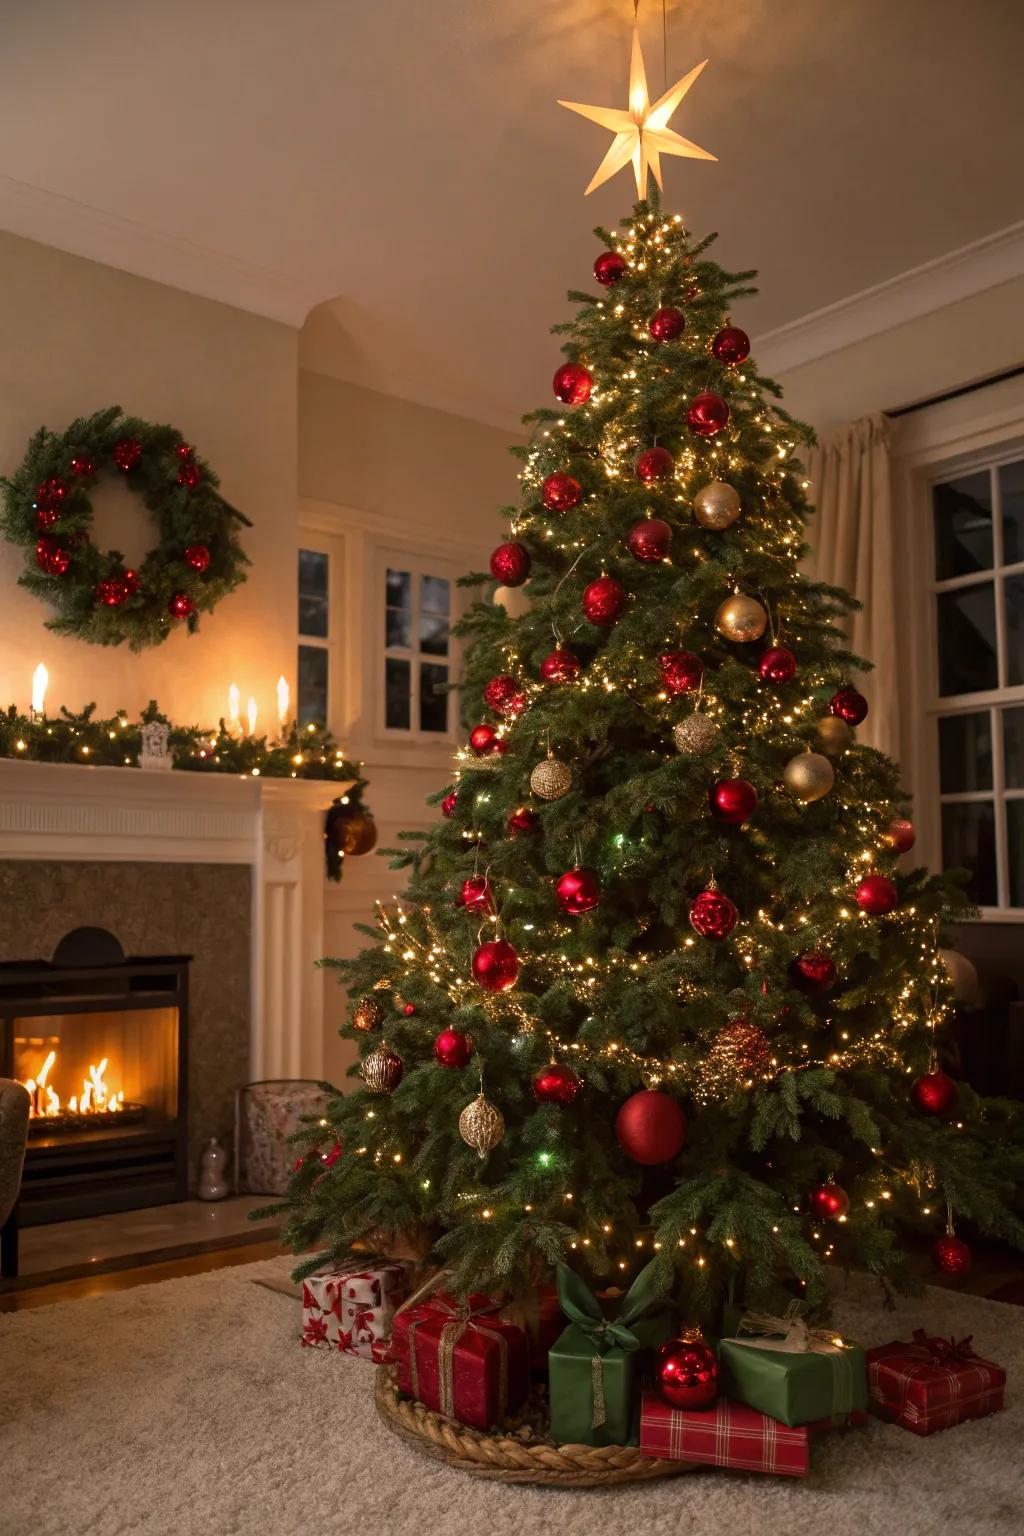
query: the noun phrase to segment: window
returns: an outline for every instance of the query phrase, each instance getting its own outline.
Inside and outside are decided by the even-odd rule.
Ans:
[[[312,723],[325,726],[330,720],[331,676],[330,644],[333,632],[331,608],[331,558],[327,552],[301,547],[298,554],[298,615],[297,718],[300,726]]]
[[[384,668],[383,677],[384,722],[386,730],[441,736],[448,735],[450,714],[449,697],[444,690],[450,675],[450,628],[452,617],[452,582],[448,577],[435,574],[412,562],[402,561],[401,565],[388,563],[384,569],[383,612]]]
[[[931,486],[935,557],[934,589],[936,627],[938,768],[943,865],[973,869],[973,897],[984,909],[1024,909],[1024,458],[977,468]]]

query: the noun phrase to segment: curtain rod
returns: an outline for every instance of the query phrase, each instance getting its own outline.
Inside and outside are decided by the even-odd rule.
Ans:
[[[896,408],[884,410],[883,414],[892,419],[904,416],[972,393],[1020,376],[1024,373],[1024,363],[990,376],[913,403]]]

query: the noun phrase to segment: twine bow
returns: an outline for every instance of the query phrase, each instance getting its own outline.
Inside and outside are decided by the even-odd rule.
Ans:
[[[591,1361],[592,1396],[593,1406],[591,1428],[595,1429],[606,1423],[607,1415],[604,1386],[604,1355],[615,1347],[629,1353],[640,1349],[641,1342],[631,1325],[656,1307],[665,1298],[665,1282],[656,1280],[654,1272],[658,1261],[654,1260],[640,1271],[626,1295],[615,1319],[606,1319],[598,1301],[581,1277],[566,1265],[559,1263],[555,1269],[560,1309],[585,1335],[594,1351]]]
[[[922,1328],[916,1328],[913,1334],[913,1344],[927,1350],[937,1364],[948,1365],[966,1362],[977,1357],[971,1346],[972,1336],[968,1336],[958,1342],[954,1338],[946,1339],[936,1336],[928,1336]]]

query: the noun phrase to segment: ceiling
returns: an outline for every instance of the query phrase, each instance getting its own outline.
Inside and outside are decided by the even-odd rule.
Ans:
[[[566,313],[565,288],[586,283],[595,250],[590,228],[628,214],[632,189],[625,173],[584,201],[582,191],[608,144],[607,132],[555,106],[556,97],[623,106],[632,5],[625,0],[115,0],[6,0],[0,67],[0,226],[297,325],[319,303],[302,344],[309,364],[365,385],[506,426],[544,397],[555,346],[546,328]],[[667,201],[699,231],[718,229],[723,263],[760,268],[762,292],[737,318],[760,335],[1011,225],[1022,217],[1024,5],[1015,0],[668,0],[669,81],[707,55],[711,60],[672,125],[718,155],[719,163],[667,162]],[[642,0],[640,14],[652,94],[662,90],[661,0]]]

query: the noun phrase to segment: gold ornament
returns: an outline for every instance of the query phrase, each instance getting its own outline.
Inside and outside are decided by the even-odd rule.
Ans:
[[[405,1068],[400,1057],[392,1051],[386,1043],[382,1043],[367,1055],[362,1062],[361,1072],[365,1085],[372,1093],[390,1093],[400,1082]]]
[[[559,760],[550,755],[533,768],[530,779],[531,790],[541,799],[552,801],[562,798],[571,788],[573,779],[572,770]]]
[[[851,745],[853,738],[851,730],[847,723],[837,716],[827,715],[816,722],[815,727],[818,743],[829,756],[838,756]]]
[[[766,630],[768,621],[766,610],[757,599],[741,594],[735,594],[720,605],[715,618],[716,629],[728,640],[739,643],[749,643],[760,639]]]
[[[385,1016],[384,1009],[377,999],[372,997],[367,997],[360,1000],[354,1009],[352,1021],[354,1028],[361,1031],[371,1031],[379,1027]]]
[[[809,803],[820,799],[832,789],[834,781],[834,770],[828,758],[818,753],[807,751],[791,759],[784,768],[783,777],[786,787],[802,802]]]
[[[464,1142],[476,1151],[482,1160],[490,1151],[500,1143],[505,1133],[505,1122],[499,1110],[481,1093],[465,1107],[459,1117],[459,1133]]]
[[[699,525],[710,530],[721,531],[735,523],[741,515],[741,504],[738,492],[729,484],[716,480],[703,487],[694,498],[694,516]]]
[[[706,755],[718,744],[720,733],[717,724],[706,715],[699,712],[695,712],[673,727],[673,740],[678,751],[683,755],[698,757]]]
[[[376,844],[378,835],[374,819],[367,812],[357,811],[343,820],[340,831],[342,850],[346,855],[355,857],[365,855],[372,851]]]

